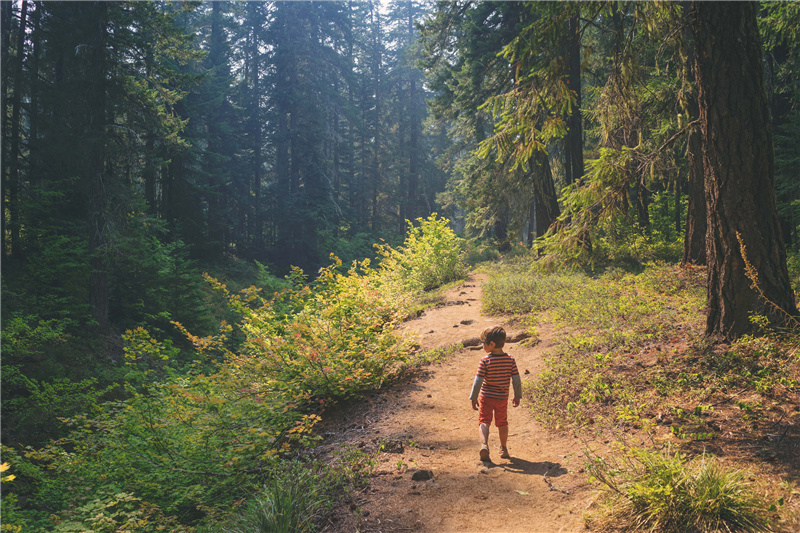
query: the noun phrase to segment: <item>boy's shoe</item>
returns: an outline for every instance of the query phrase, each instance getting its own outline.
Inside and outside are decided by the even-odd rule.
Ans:
[[[483,445],[480,451],[480,457],[481,461],[488,461],[490,458],[490,451],[488,447],[489,446]]]
[[[511,456],[507,448],[503,446],[500,446],[500,457],[505,459],[509,459],[512,457]]]

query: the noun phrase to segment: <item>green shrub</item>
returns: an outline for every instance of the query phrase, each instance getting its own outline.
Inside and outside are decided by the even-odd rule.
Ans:
[[[169,365],[178,352],[169,341],[155,341],[143,327],[125,333],[128,400],[108,403],[92,415],[81,413],[63,419],[72,429],[70,436],[43,450],[26,452],[27,458],[49,464],[62,484],[73,484],[74,493],[87,496],[89,502],[73,502],[73,509],[90,509],[108,504],[135,518],[146,501],[167,516],[179,517],[185,526],[207,517],[224,516],[237,495],[261,482],[271,472],[275,459],[315,442],[310,430],[320,418],[315,413],[321,402],[353,396],[380,385],[400,367],[410,347],[393,332],[402,315],[399,309],[405,298],[366,262],[353,265],[348,272],[339,272],[339,262],[323,270],[313,285],[304,285],[298,272],[292,277],[292,285],[275,299],[263,299],[255,286],[232,295],[221,282],[208,278],[242,320],[235,327],[223,322],[217,334],[199,337],[176,324],[195,348],[196,365],[178,375]],[[237,329],[243,339],[240,350],[232,351],[229,338]],[[262,507],[295,496],[276,492]],[[63,514],[64,523],[85,523],[85,519]]]
[[[706,455],[689,461],[685,456],[641,449],[626,452],[624,464],[614,464],[594,455],[588,464],[588,470],[594,481],[606,490],[605,509],[589,517],[590,527],[653,531],[668,533],[701,532],[770,531],[770,507],[764,498],[755,493],[751,484],[746,481],[746,472],[724,469],[717,460]]]
[[[257,271],[256,279],[254,285],[261,288],[263,294],[267,296],[290,288],[290,282],[284,279],[276,277],[270,272],[269,267],[257,261],[254,261]]]
[[[357,395],[368,389],[379,387],[392,369],[398,366],[408,353],[409,346],[395,334],[394,329],[401,319],[402,293],[385,290],[379,273],[371,269],[368,262],[356,263],[345,273],[337,272],[341,262],[337,260],[333,266],[321,270],[314,287],[304,286],[284,293],[285,301],[279,309],[269,302],[254,309],[247,309],[241,328],[246,337],[241,352],[248,362],[240,363],[246,367],[255,366],[252,370],[254,376],[272,388],[288,391],[302,391],[317,397],[337,398]]]
[[[376,246],[381,257],[381,269],[385,276],[397,277],[410,293],[426,291],[463,277],[466,271],[463,259],[462,242],[448,226],[449,220],[445,218],[437,219],[435,212],[426,219],[417,218],[419,225],[415,226],[410,222],[406,238],[402,246],[395,249],[385,244]]]
[[[64,431],[59,419],[81,412],[89,412],[95,410],[99,399],[117,386],[113,385],[101,389],[97,389],[97,378],[88,378],[78,382],[73,382],[66,378],[56,378],[51,381],[40,381],[28,378],[20,373],[17,367],[3,368],[5,382],[12,384],[20,384],[26,391],[24,396],[9,399],[4,402],[4,414],[17,425],[14,436],[24,442],[43,443],[50,439],[63,435]]]
[[[500,258],[500,254],[494,245],[486,243],[470,241],[465,244],[465,252],[464,261],[469,265],[476,265],[483,262],[494,261]]]
[[[50,518],[52,509],[57,509],[64,505],[66,488],[51,477],[46,469],[25,458],[12,447],[2,446],[2,462],[0,466],[2,489],[2,532],[24,533],[30,531],[47,531],[52,525]],[[19,501],[28,502],[23,507]]]
[[[432,217],[411,228],[405,244],[397,250],[382,246],[384,261],[376,269],[366,260],[343,272],[341,260],[322,270],[311,284],[298,269],[278,283],[265,266],[259,266],[258,284],[233,293],[221,281],[205,276],[233,323],[223,321],[215,333],[197,336],[177,322],[173,323],[194,349],[188,358],[169,340],[157,341],[144,326],[125,333],[126,399],[59,415],[71,433],[40,450],[26,449],[21,455],[28,465],[37,464],[52,474],[39,485],[54,493],[48,498],[61,530],[150,531],[150,527],[189,528],[205,522],[222,524],[244,495],[260,489],[260,497],[249,504],[248,515],[268,530],[304,530],[333,491],[358,477],[358,461],[344,461],[330,473],[285,471],[277,465],[317,440],[312,432],[322,403],[357,396],[401,372],[411,346],[394,332],[418,292],[463,275],[459,243],[445,221]],[[59,385],[66,401],[76,397],[92,407],[99,394],[92,382]],[[50,401],[54,391],[40,385],[36,397]],[[173,363],[180,356],[186,364],[180,373]]]
[[[61,517],[57,518],[53,533],[154,533],[167,530],[176,533],[188,532],[192,530],[179,524],[174,518],[165,516],[161,509],[127,492],[118,492],[109,487],[103,487],[97,496],[65,512]]]
[[[288,467],[284,467],[270,482],[266,483],[248,503],[244,512],[229,526],[222,527],[219,531],[226,533],[303,533],[313,531],[320,517],[333,503],[334,495],[324,474],[298,463],[290,463]]]

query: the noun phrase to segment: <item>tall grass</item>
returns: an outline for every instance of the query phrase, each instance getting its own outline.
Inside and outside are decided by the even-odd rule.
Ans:
[[[299,466],[277,477],[263,487],[261,491],[248,503],[245,511],[233,525],[222,529],[222,533],[305,533],[315,530],[315,522],[331,503],[331,497],[320,484],[320,478],[311,471]]]
[[[555,339],[556,347],[546,356],[546,369],[527,386],[527,394],[540,420],[559,427],[566,423],[582,423],[603,414],[610,415],[610,420],[638,425],[645,400],[637,398],[637,390],[646,387],[644,374],[640,372],[623,374],[619,372],[621,366],[629,365],[630,356],[640,352],[646,345],[669,342],[676,337],[700,331],[701,324],[698,312],[703,302],[703,290],[694,274],[672,266],[650,265],[643,272],[631,273],[616,269],[594,277],[580,272],[542,273],[521,262],[495,268],[484,288],[484,312],[540,317],[561,328]]]
[[[724,468],[717,459],[704,455],[689,461],[683,455],[640,449],[627,452],[621,465],[596,456],[590,459],[588,470],[594,481],[606,490],[602,508],[587,517],[588,524],[592,529],[637,530],[670,533],[703,532],[771,531],[769,502],[754,492],[754,487],[746,480],[746,472]]]

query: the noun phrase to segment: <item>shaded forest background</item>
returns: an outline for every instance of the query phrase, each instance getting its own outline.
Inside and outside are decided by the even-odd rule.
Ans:
[[[464,238],[467,262],[531,253],[553,268],[636,269],[655,261],[709,265],[709,335],[736,336],[748,329],[750,311],[792,314],[800,269],[800,176],[800,8],[793,2],[745,2],[741,10],[705,12],[702,3],[618,2],[106,2],[3,1],[2,7],[2,290],[4,445],[41,445],[68,432],[55,420],[81,413],[99,400],[131,398],[124,352],[138,341],[123,332],[146,331],[165,343],[174,373],[197,372],[197,340],[239,320],[218,289],[223,283],[232,293],[254,284],[264,295],[299,290],[338,258],[345,264],[368,258],[405,263],[374,243],[402,246],[411,220],[420,226],[435,212],[449,217],[450,229]],[[748,263],[760,273],[761,288],[780,310],[756,302],[743,266]],[[742,182],[732,174],[727,198],[712,189],[721,169],[754,169]],[[754,158],[719,161],[703,155],[723,153],[714,131]],[[753,110],[738,123],[715,123],[714,111]],[[739,56],[720,54],[731,47],[704,35],[740,36]],[[712,311],[741,298],[749,302],[735,313]],[[226,337],[227,349],[247,345],[244,332]],[[744,65],[736,75],[722,76],[713,65]]]
[[[365,257],[378,237],[403,236],[407,220],[430,214],[436,209],[435,194],[444,188],[445,175],[433,162],[447,141],[443,128],[422,127],[427,114],[421,71],[412,67],[411,49],[422,12],[417,4],[398,2],[380,12],[376,3],[97,3],[3,2],[4,94],[4,271],[7,285],[31,288],[29,266],[34,265],[41,298],[59,299],[74,321],[93,320],[100,331],[129,326],[159,312],[188,307],[176,301],[191,292],[184,287],[169,297],[163,290],[184,282],[191,269],[236,270],[257,261],[283,276],[293,264],[313,274],[334,251],[346,260]],[[14,309],[45,309],[32,293],[6,290],[6,303]]]

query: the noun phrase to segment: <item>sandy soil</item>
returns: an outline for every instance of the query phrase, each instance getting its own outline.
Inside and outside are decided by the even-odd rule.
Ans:
[[[377,467],[369,486],[357,498],[348,513],[346,509],[332,520],[323,531],[395,532],[400,531],[438,532],[544,532],[585,531],[582,514],[594,497],[582,471],[584,443],[571,433],[551,433],[538,424],[524,403],[517,409],[509,408],[511,459],[499,459],[497,431],[493,425],[490,435],[491,462],[480,462],[477,414],[467,399],[479,359],[484,353],[481,347],[467,348],[451,356],[443,363],[431,365],[412,378],[387,389],[332,416],[321,427],[326,437],[322,447],[332,449],[348,444],[366,450],[379,450]],[[518,325],[506,324],[503,318],[480,315],[481,287],[487,276],[475,275],[446,294],[447,304],[427,311],[421,316],[404,324],[403,329],[415,336],[424,351],[477,337],[486,326],[503,323],[510,335],[525,329]],[[532,378],[543,366],[542,357],[552,345],[553,330],[546,325],[539,325],[539,342],[507,343],[506,349],[516,360],[524,381]],[[429,470],[434,477],[426,480],[413,480],[415,472]]]

